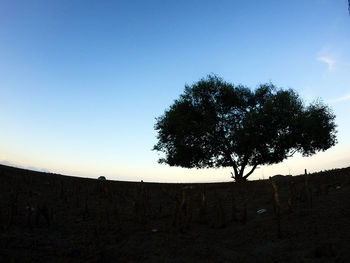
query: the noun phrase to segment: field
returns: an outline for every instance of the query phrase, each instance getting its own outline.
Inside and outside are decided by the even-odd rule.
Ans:
[[[0,166],[0,262],[7,262],[350,262],[350,168],[338,169],[311,174],[278,179],[272,182],[268,180],[252,181],[245,184],[227,183],[203,184],[174,184],[138,183],[111,181],[102,181],[36,172],[4,166]]]

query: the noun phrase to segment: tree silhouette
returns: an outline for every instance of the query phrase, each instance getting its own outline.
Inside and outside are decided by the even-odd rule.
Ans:
[[[158,141],[153,150],[164,152],[166,157],[160,159],[159,163],[165,163],[171,166],[179,166],[188,168],[233,167],[232,177],[237,181],[245,180],[259,165],[279,163],[297,152],[301,153],[305,156],[309,156],[319,151],[324,151],[336,144],[335,116],[327,106],[318,100],[306,107],[295,91],[278,89],[272,84],[262,84],[254,91],[242,85],[235,86],[214,75],[209,75],[190,86],[186,85],[184,93],[170,107],[164,114],[156,119],[155,130],[158,131],[157,137]],[[248,173],[244,173],[247,167],[249,167]]]

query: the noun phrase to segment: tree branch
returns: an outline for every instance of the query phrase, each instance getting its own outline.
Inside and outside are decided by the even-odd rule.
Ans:
[[[241,164],[241,168],[239,172],[240,173],[240,177],[243,177],[244,171],[246,166],[248,162],[248,158],[249,159],[247,155],[245,155],[243,159],[243,163]]]
[[[253,173],[256,168],[257,168],[258,164],[255,164],[251,170],[250,169],[250,173],[249,171],[245,176],[242,177],[245,179]]]
[[[239,174],[237,165],[235,161],[236,160],[234,160],[230,157],[232,162],[234,171],[236,176]]]
[[[224,145],[223,150],[224,154],[225,154],[234,170],[235,174],[235,178],[238,174],[239,176],[239,170],[236,162],[232,157],[230,153],[225,147]]]
[[[238,174],[241,174],[241,170],[242,172],[241,168],[238,167],[238,164],[237,167]]]
[[[297,151],[297,149],[296,149],[289,155],[287,155],[287,158],[292,157]]]

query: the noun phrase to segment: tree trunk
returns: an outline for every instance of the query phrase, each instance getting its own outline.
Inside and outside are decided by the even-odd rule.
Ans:
[[[240,174],[235,175],[234,179],[235,179],[236,182],[246,182],[247,180],[247,178],[243,176],[243,175],[239,173]]]
[[[245,175],[244,176],[244,171],[246,166],[241,166],[241,167],[239,170],[237,167],[233,167],[234,169],[234,176],[232,172],[232,178],[234,178],[236,182],[246,182],[248,177],[254,172],[258,165],[259,164],[255,164],[249,172]]]

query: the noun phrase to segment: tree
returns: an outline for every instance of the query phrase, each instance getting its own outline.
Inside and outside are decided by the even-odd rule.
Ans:
[[[272,84],[262,84],[254,91],[242,85],[235,86],[214,75],[209,75],[190,86],[186,85],[184,93],[170,107],[164,114],[156,119],[155,130],[158,131],[157,137],[158,141],[153,150],[165,153],[165,157],[160,159],[159,163],[165,163],[171,166],[179,166],[188,168],[233,167],[232,177],[237,181],[244,181],[260,165],[280,163],[298,151],[307,157],[319,151],[325,151],[336,144],[336,131],[335,116],[328,106],[319,101],[306,106],[295,91],[278,89]],[[249,167],[248,173],[244,173],[247,167]]]

